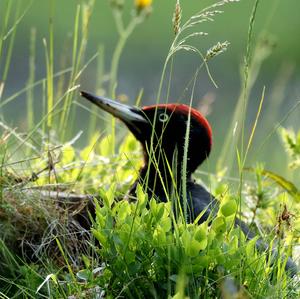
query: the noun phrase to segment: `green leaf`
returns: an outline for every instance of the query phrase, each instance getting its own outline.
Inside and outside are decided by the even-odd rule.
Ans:
[[[138,206],[141,212],[145,207],[146,207],[147,203],[148,196],[147,195],[144,191],[141,185],[139,184],[138,183],[136,190],[137,198],[138,202]]]
[[[224,233],[226,230],[226,222],[225,217],[221,216],[219,216],[213,220],[212,224],[212,228],[217,234],[220,233]]]
[[[95,229],[92,229],[92,232],[95,238],[99,241],[102,246],[106,246],[108,245],[107,241],[107,237],[102,233]]]
[[[91,271],[87,269],[82,269],[84,270],[80,270],[79,273],[78,271],[76,275],[79,280],[82,280],[86,282],[90,280],[92,280],[90,279],[94,276],[93,275],[92,271]]]
[[[203,240],[207,240],[206,231],[204,227],[200,226],[196,228],[196,231],[194,235],[195,240],[199,241],[197,242],[202,242]]]
[[[259,236],[257,236],[255,237],[249,241],[247,242],[246,247],[246,254],[250,257],[254,255],[256,247],[256,243],[259,238]]]
[[[109,189],[106,194],[108,202],[109,207],[111,207],[114,201],[115,197],[116,188],[116,184],[114,183],[112,183]]]
[[[58,284],[58,280],[56,275],[54,274],[49,274],[45,279],[39,286],[36,291],[37,294],[46,282],[47,284],[49,280],[51,280],[56,284]]]
[[[110,157],[113,151],[113,139],[111,135],[108,135],[104,137],[99,144],[99,150],[101,155],[106,157]]]
[[[150,204],[150,210],[154,217],[156,215],[157,205],[157,203],[155,199],[153,197],[150,201],[149,206]]]
[[[189,232],[189,231],[186,230],[182,233],[181,238],[181,239],[184,249],[187,250],[190,244],[191,240],[191,236]]]
[[[88,268],[91,266],[91,261],[88,256],[87,256],[83,254],[82,257],[83,262],[85,267]]]
[[[195,258],[194,263],[194,267],[198,267],[196,266],[203,268],[208,266],[210,262],[210,257],[207,255],[199,255],[199,256]]]
[[[157,212],[155,216],[156,217],[156,221],[159,222],[163,216],[164,214],[165,206],[164,208],[164,203],[159,203],[157,206]]]
[[[72,162],[74,160],[75,156],[75,151],[73,147],[71,145],[67,144],[63,146],[63,154],[61,159],[61,163],[64,165],[65,165]]]
[[[262,175],[263,175],[274,181],[276,183],[286,191],[298,202],[300,202],[300,192],[298,188],[291,182],[287,180],[281,176],[273,172],[266,170],[262,170]],[[255,169],[251,167],[247,167],[249,168],[244,168],[244,170],[255,172]]]
[[[106,192],[103,188],[99,188],[98,193],[99,193],[99,197],[102,199],[103,203],[107,206],[109,206],[109,202],[107,197]]]
[[[157,227],[154,231],[153,236],[154,242],[159,246],[163,246],[166,242],[166,235],[164,231],[159,227]]]
[[[131,210],[130,205],[128,201],[124,201],[120,202],[120,203],[118,207],[118,222],[123,222],[127,216],[128,215],[130,214]]]
[[[237,205],[235,200],[231,199],[233,200],[228,200],[223,203],[222,204],[220,208],[221,213],[226,217],[228,217],[236,213],[237,209]]]
[[[127,250],[124,255],[124,258],[127,264],[130,264],[134,262],[135,260],[135,256],[136,256],[134,252],[132,252],[127,249]]]
[[[166,232],[170,231],[171,227],[172,229],[172,224],[171,220],[168,216],[167,214],[167,216],[163,218],[160,222],[160,225],[162,229]]]
[[[201,250],[205,248],[207,243],[207,241],[205,245],[205,242],[199,242],[194,239],[193,238],[190,243],[187,249],[188,249],[187,254],[192,257],[194,257],[198,255],[200,251]]]
[[[103,188],[99,188],[99,195],[103,202],[106,207],[111,208],[111,207],[113,203],[115,198],[116,184],[114,183],[112,183],[109,189],[106,192]]]

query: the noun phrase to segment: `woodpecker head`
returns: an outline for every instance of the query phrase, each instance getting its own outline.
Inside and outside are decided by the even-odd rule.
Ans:
[[[186,131],[189,115],[190,113],[190,122],[188,151],[187,168],[188,174],[193,173],[196,169],[208,156],[210,152],[212,144],[212,130],[206,118],[198,111],[186,105],[180,104],[163,104],[148,106],[141,108],[126,105],[103,97],[99,97],[83,91],[82,90],[81,95],[102,109],[108,112],[125,123],[125,124],[144,148],[146,163],[149,159],[150,143],[155,156],[160,152],[164,152],[162,156],[172,161],[175,150],[177,150],[177,160],[180,166],[183,159]]]

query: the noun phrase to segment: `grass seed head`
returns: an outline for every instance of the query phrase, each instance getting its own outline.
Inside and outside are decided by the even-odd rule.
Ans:
[[[180,30],[180,25],[181,21],[182,11],[180,4],[180,3],[178,0],[175,6],[175,10],[173,16],[173,26],[175,35],[177,35]]]
[[[228,47],[230,43],[227,41],[226,41],[222,43],[219,42],[215,45],[209,49],[208,48],[205,58],[206,62],[207,61],[212,58],[222,53],[227,50]]]

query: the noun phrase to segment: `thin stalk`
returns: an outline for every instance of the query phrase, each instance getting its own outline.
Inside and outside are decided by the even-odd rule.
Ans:
[[[114,98],[115,94],[115,89],[117,85],[117,76],[120,58],[123,50],[125,46],[126,42],[138,23],[136,18],[133,18],[127,27],[119,35],[119,39],[113,54],[112,59],[110,70],[110,77],[109,92],[109,96]]]
[[[105,70],[104,69],[104,47],[105,46],[101,45],[98,48],[98,53],[97,62],[96,81],[96,90],[100,92],[101,93],[103,89],[104,74]],[[92,138],[96,128],[96,123],[97,119],[96,115],[97,115],[96,111],[98,111],[98,109],[94,104],[92,107],[92,113],[90,118],[89,119],[89,123],[88,134],[89,138]]]
[[[70,85],[73,80],[75,72],[76,72],[75,68],[77,55],[78,39],[79,29],[78,31],[79,25],[79,18],[81,9],[81,5],[77,5],[76,16],[75,14],[74,31],[73,43],[72,54],[72,71],[70,75],[70,79],[69,84]],[[70,107],[70,100],[71,96],[69,94],[63,106],[64,108],[62,114],[60,123],[60,127],[64,128],[67,116],[69,112]],[[65,134],[63,129],[62,135],[62,139],[64,139]]]
[[[113,54],[110,70],[109,96],[112,98],[115,98],[115,90],[117,86],[117,78],[119,63],[122,52],[129,37],[131,35],[139,21],[139,17],[134,17],[130,22],[126,28],[123,28],[121,15],[119,13],[115,13],[114,15],[118,30],[119,34],[119,39]],[[112,152],[115,153],[115,140],[116,142],[115,133],[115,118],[110,116],[111,120],[111,128],[108,128],[108,132],[110,132],[111,136]]]
[[[274,127],[267,135],[264,139],[263,137],[263,142],[258,146],[256,152],[255,150],[254,155],[256,155],[260,153],[263,148],[267,143],[267,142],[277,131],[290,116],[292,114],[296,112],[298,112],[300,105],[300,100],[298,100],[291,108],[286,114]]]
[[[252,50],[253,32],[253,28],[255,21],[259,0],[256,0],[254,5],[250,19],[248,33],[247,44],[245,61],[244,74],[244,84],[243,93],[244,91],[243,100],[242,120],[241,141],[241,155],[243,158],[244,152],[244,139],[246,115],[248,102],[249,98],[249,94],[250,90],[248,88],[249,70],[252,58]]]
[[[11,30],[11,36],[9,42],[8,49],[5,61],[5,65],[3,74],[2,79],[4,82],[6,81],[10,65],[12,54],[14,44],[16,33],[17,25],[16,25],[19,18],[19,15],[21,4],[19,1],[15,12],[14,21],[14,25]],[[8,33],[6,36],[7,39],[8,35]]]
[[[231,145],[235,144],[241,137],[241,151],[240,153],[243,157],[244,143],[244,133],[246,114],[250,91],[256,80],[262,61],[267,57],[261,57],[258,47],[255,52],[252,56],[253,32],[253,28],[257,11],[259,0],[255,1],[250,19],[247,40],[246,51],[244,63],[244,73],[243,82],[239,98],[236,105],[232,121],[227,131],[227,135],[223,146],[217,162],[217,171],[222,171],[226,166],[229,170],[232,166],[232,160],[234,155],[229,153],[234,151],[234,146]]]
[[[42,84],[42,110],[43,114],[41,115],[46,115],[47,113],[47,90],[46,79],[43,79]],[[43,122],[42,125],[42,131],[45,136],[46,133],[46,126],[47,126],[46,122]]]
[[[0,159],[1,157],[0,172],[0,178],[4,177],[3,176],[3,165],[5,164],[5,160],[7,147],[6,143],[3,145],[1,145],[0,154],[1,154]],[[3,198],[3,184],[0,184],[0,205],[2,205],[4,203]]]
[[[156,104],[159,104],[162,90],[164,80],[167,67],[169,60],[173,55],[171,54],[170,53],[172,47],[174,43],[177,39],[176,38],[178,36],[176,36],[170,49],[169,53],[164,63],[162,71],[161,78],[159,84],[157,96],[156,100]]]
[[[252,143],[253,139],[256,129],[258,121],[261,111],[265,96],[265,88],[264,86],[262,93],[258,109],[256,116],[251,132],[245,153],[245,154],[243,158],[243,165],[242,163],[243,168],[244,168],[248,154],[250,147]]]
[[[168,83],[167,89],[166,100],[167,104],[169,102],[169,98],[170,94],[171,86],[173,71],[174,57],[172,56],[170,64],[170,69]]]
[[[254,5],[250,19],[249,24],[247,43],[245,60],[244,71],[244,82],[242,94],[242,117],[241,122],[242,120],[241,145],[241,150],[237,150],[237,154],[239,170],[239,176],[240,182],[239,180],[238,195],[238,208],[240,215],[242,208],[241,202],[242,204],[242,194],[243,180],[244,156],[243,157],[244,151],[244,132],[245,126],[246,112],[249,96],[249,92],[250,90],[248,85],[249,73],[250,63],[251,65],[252,51],[253,29],[259,0],[256,0]],[[242,281],[242,262],[241,260],[240,268],[241,270],[239,274],[240,277],[240,281]],[[239,234],[242,234],[240,230]]]
[[[79,86],[75,86],[68,90],[67,90],[65,94],[59,99],[57,101],[53,106],[51,111],[47,111],[42,118],[32,130],[28,133],[24,139],[24,143],[28,141],[40,126],[45,122],[46,122],[46,125],[49,118],[49,114],[53,114],[55,109],[58,107],[65,98],[69,92],[71,92],[76,89],[78,89]],[[18,151],[21,147],[22,147],[23,143],[19,145],[18,145],[10,155],[8,159],[8,160],[12,158]]]
[[[58,238],[55,238],[56,242],[61,253],[67,266],[68,270],[73,282],[74,282],[74,286],[77,288],[76,286],[78,286],[76,283],[76,278],[71,266],[69,263],[63,247]]]
[[[52,111],[54,105],[53,88],[54,90],[53,83],[53,78],[54,56],[54,24],[53,20],[54,16],[54,1],[56,0],[50,0],[49,3],[49,12],[50,10],[49,17],[49,49],[47,44],[46,39],[44,39],[45,53],[46,64],[47,80],[47,109],[48,113],[47,124],[48,128],[52,128],[52,121],[53,123],[52,114],[48,111]]]
[[[28,89],[30,89],[36,87],[40,85],[43,85],[47,77],[45,77],[25,87],[4,100],[0,103],[0,109],[14,100],[16,100],[19,96],[28,91]],[[54,78],[66,73],[70,72],[71,70],[72,69],[68,68],[67,69],[60,71],[54,74]]]
[[[79,45],[79,50],[77,50],[77,46],[78,42],[77,42],[79,34],[77,26],[78,26],[79,19],[75,18],[75,29],[73,47],[73,59],[72,63],[73,67],[73,71],[71,75],[69,83],[69,87],[75,85],[81,74],[86,65],[88,65],[90,61],[94,59],[94,57],[85,65],[82,67],[84,61],[87,42],[89,30],[89,26],[92,13],[95,2],[95,0],[90,0],[87,4],[83,4],[81,7],[82,16],[81,21],[81,34],[80,39],[81,41]],[[76,112],[74,106],[71,105],[71,100],[73,99],[74,93],[70,93],[66,99],[65,108],[66,113],[61,123],[63,128],[62,133],[62,139],[65,140],[65,134],[70,131],[66,129],[66,128],[73,124],[76,116]]]
[[[36,55],[35,51],[36,41],[36,29],[32,27],[30,37],[30,47],[29,68],[29,74],[28,79],[27,86],[30,86],[34,84],[35,78],[35,59]],[[33,114],[34,108],[33,103],[34,97],[34,93],[32,88],[28,88],[27,93],[27,125],[28,129],[32,128],[34,123],[34,112]]]
[[[7,0],[6,3],[6,7],[3,11],[5,12],[5,17],[3,17],[2,28],[1,34],[0,37],[0,67],[1,65],[1,60],[3,47],[4,41],[5,32],[8,25],[9,18],[11,9],[12,1]]]
[[[185,138],[184,147],[184,151],[182,167],[182,193],[184,216],[187,224],[187,208],[188,198],[186,197],[190,196],[186,193],[188,192],[187,187],[187,170],[188,152],[190,131],[191,119],[191,112],[194,95],[194,92],[197,79],[199,71],[199,68],[196,72],[193,84],[191,96],[190,98],[189,109],[187,124]]]

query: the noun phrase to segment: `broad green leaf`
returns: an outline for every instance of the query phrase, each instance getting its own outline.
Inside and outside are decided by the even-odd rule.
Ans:
[[[131,210],[130,205],[128,201],[124,201],[120,202],[120,203],[118,207],[118,223],[119,221],[123,222],[127,216],[128,215],[130,214]]]
[[[236,213],[237,209],[237,205],[235,200],[231,199],[232,200],[227,200],[223,203],[221,205],[220,210],[222,214],[226,217],[228,217]]]
[[[185,249],[185,251],[187,247],[188,249],[191,240],[191,236],[189,232],[186,229],[181,236],[181,238],[183,246]]]
[[[220,233],[224,233],[226,230],[226,221],[224,216],[219,216],[213,220],[212,224],[212,228],[217,234]]]
[[[139,184],[138,183],[136,190],[137,197],[138,203],[140,209],[144,209],[146,207],[147,201],[147,195],[144,191],[141,185]]]
[[[186,253],[188,256],[193,257],[197,256],[200,252],[200,250],[204,249],[206,246],[207,242],[199,242],[194,239],[192,239],[188,245],[185,249],[186,249]]]
[[[86,282],[87,282],[92,279],[93,275],[92,271],[91,271],[87,269],[85,269],[78,271],[76,274],[77,278]]]
[[[95,238],[99,241],[101,245],[106,247],[107,245],[108,247],[107,238],[103,233],[98,231],[99,230],[93,229],[92,228],[92,232]]]
[[[206,232],[205,228],[201,226],[197,227],[195,232],[194,237],[198,242],[200,242],[207,239]]]
[[[171,227],[172,229],[172,224],[171,220],[169,216],[168,216],[164,218],[160,221],[160,225],[162,229],[166,232],[170,231]]]
[[[153,234],[153,238],[157,245],[161,246],[165,244],[166,242],[166,235],[164,231],[159,227],[158,227],[154,230]]]
[[[124,255],[125,260],[127,264],[130,264],[134,262],[135,260],[135,253],[130,251],[129,252],[128,248]]]
[[[157,203],[155,199],[153,197],[150,201],[149,206],[150,204],[150,210],[153,215],[156,215],[157,205]]]
[[[159,203],[157,206],[157,212],[155,216],[156,217],[156,221],[159,222],[163,216],[164,214],[165,206],[164,208],[164,203]]]
[[[112,183],[109,189],[106,193],[107,198],[109,207],[111,207],[114,201],[115,197],[116,188],[116,184],[114,183]]]
[[[110,207],[109,201],[107,197],[107,193],[103,188],[99,188],[99,195],[103,202],[106,207]]]
[[[194,260],[194,264],[195,266],[199,266],[203,268],[209,265],[210,261],[211,261],[210,256],[206,255],[201,255],[197,256]]]

